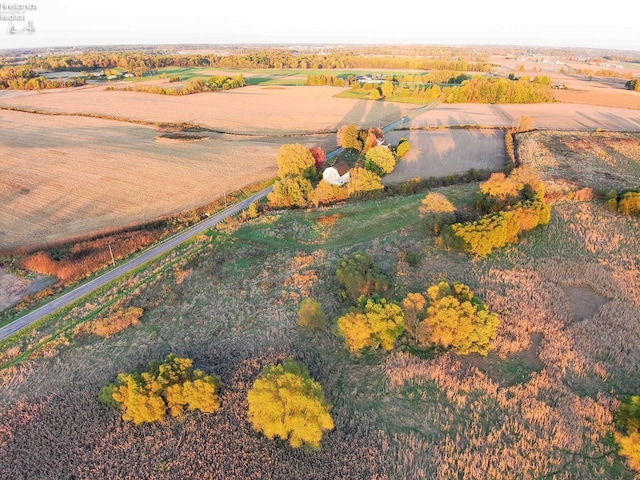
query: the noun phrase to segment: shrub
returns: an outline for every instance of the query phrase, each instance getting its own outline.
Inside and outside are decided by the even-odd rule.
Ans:
[[[395,166],[396,162],[394,155],[388,147],[381,145],[380,146],[376,146],[367,151],[365,158],[365,168],[381,176],[392,172]]]
[[[115,383],[106,385],[100,390],[99,399],[109,406],[119,408],[122,412],[122,419],[138,425],[146,422],[151,423],[162,419],[168,413],[175,417],[182,415],[185,410],[199,410],[205,413],[213,413],[220,405],[217,392],[219,388],[219,378],[192,367],[192,359],[182,358],[169,354],[163,363],[151,362],[146,371],[139,373],[120,373]]]
[[[410,149],[410,145],[409,141],[403,138],[404,139],[401,139],[396,148],[396,156],[399,158],[403,158]]]
[[[301,176],[289,176],[275,182],[273,191],[268,194],[267,198],[271,206],[276,207],[303,207],[307,206],[309,200],[309,196],[313,190],[311,183],[309,180]]]
[[[383,190],[384,186],[382,185],[380,176],[373,172],[357,166],[350,171],[350,179],[346,186],[351,196],[352,195],[364,192],[373,192]]]
[[[438,235],[446,225],[450,225],[456,222],[454,213],[456,210],[452,203],[448,200],[446,196],[440,193],[432,192],[425,196],[421,203],[419,210],[420,214],[424,221],[428,231]]]
[[[421,252],[417,251],[409,251],[408,253],[407,251],[405,258],[408,265],[412,267],[416,267],[420,265],[421,264],[423,259],[423,255]]]
[[[620,199],[618,203],[618,210],[622,213],[630,215],[640,215],[640,192],[629,191],[623,194]]]
[[[631,468],[640,472],[640,396],[632,396],[620,404],[617,414],[617,420],[619,432],[615,433],[614,438],[619,447],[620,455],[626,457],[628,463]]]
[[[300,304],[298,312],[298,324],[301,326],[313,331],[326,327],[327,323],[327,318],[322,309],[321,305],[316,301],[310,298],[304,298]]]
[[[358,252],[349,257],[341,260],[335,274],[340,284],[344,289],[344,296],[356,301],[363,295],[367,297],[374,295],[385,297],[389,286],[387,278],[380,270],[369,255],[363,252]]]
[[[404,313],[398,304],[391,303],[379,297],[367,298],[363,296],[360,300],[360,309],[348,313],[339,318],[337,322],[338,334],[344,338],[346,347],[353,353],[358,354],[365,348],[376,349],[380,347],[385,350],[392,350],[396,340],[402,333],[404,329]]]
[[[314,190],[309,194],[309,201],[316,206],[329,204],[344,200],[348,198],[350,194],[349,189],[345,186],[333,185],[325,181],[320,181]]]
[[[428,288],[426,298],[420,298],[418,294],[408,295],[402,303],[407,312],[415,308],[415,335],[419,344],[426,345],[433,344],[452,349],[459,354],[478,353],[485,356],[490,349],[490,343],[495,337],[499,320],[497,315],[489,311],[487,307],[475,297],[468,286],[460,283],[451,284],[443,281]],[[426,310],[421,311],[420,307],[426,303]],[[424,319],[420,320],[421,315]]]
[[[320,442],[324,431],[330,430],[335,426],[329,412],[330,406],[325,400],[322,386],[310,377],[307,368],[291,359],[280,364],[266,367],[253,384],[247,395],[248,405],[248,419],[255,430],[261,432],[269,439],[277,437],[283,440],[288,440],[290,445],[295,448],[303,446],[316,449],[320,448]]]

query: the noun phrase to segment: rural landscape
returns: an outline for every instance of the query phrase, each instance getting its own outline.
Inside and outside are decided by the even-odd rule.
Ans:
[[[0,53],[0,470],[2,479],[94,478],[167,479],[635,479],[640,475],[640,135],[640,52],[573,48],[404,46],[294,47],[177,46]]]

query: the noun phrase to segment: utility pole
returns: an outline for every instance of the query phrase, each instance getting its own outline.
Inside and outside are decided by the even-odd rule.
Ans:
[[[113,267],[115,267],[115,262],[111,246],[112,245],[108,244],[111,257]]]

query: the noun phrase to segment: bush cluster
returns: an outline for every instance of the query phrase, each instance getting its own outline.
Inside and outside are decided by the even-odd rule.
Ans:
[[[535,171],[529,167],[521,167],[513,170],[509,176],[502,173],[495,173],[485,182],[480,185],[480,195],[477,206],[480,211],[488,212],[475,220],[444,225],[437,243],[446,248],[459,251],[465,251],[481,256],[489,255],[493,250],[518,241],[520,235],[540,225],[549,224],[551,213],[551,206],[544,201],[544,185]]]
[[[609,199],[607,201],[607,206],[612,210],[628,215],[640,215],[640,188],[636,190],[625,190],[621,192],[612,192]]]
[[[106,385],[100,390],[99,399],[106,404],[121,410],[123,420],[132,422],[137,425],[159,421],[168,414],[174,417],[180,416],[187,410],[198,410],[205,413],[212,413],[221,406],[218,398],[219,378],[213,375],[207,375],[204,371],[192,368],[192,360],[169,354],[163,362],[151,362],[146,370],[140,373],[120,373],[115,383]]]
[[[336,273],[337,278],[340,284],[343,288],[343,296],[357,302],[361,296],[370,297],[374,295],[385,298],[389,288],[389,283],[387,278],[367,253],[360,251],[347,258],[343,258],[339,263]]]
[[[444,280],[427,288],[426,297],[419,293],[411,293],[403,300],[402,305],[407,321],[406,328],[417,343],[423,346],[437,345],[454,350],[458,354],[478,353],[486,356],[491,346],[491,341],[496,337],[496,330],[499,324],[498,316],[490,311],[485,304],[478,300],[468,286],[461,283],[450,284]]]
[[[298,362],[288,360],[279,364],[266,367],[254,382],[247,395],[248,405],[248,419],[255,430],[261,432],[269,439],[279,438],[288,442],[293,448],[304,447],[318,449],[324,431],[333,429],[334,425],[329,412],[330,406],[325,399],[322,386],[310,377],[308,370]]]
[[[337,326],[338,334],[344,338],[345,344],[351,353],[358,354],[365,348],[372,349],[382,348],[384,350],[392,350],[396,340],[404,331],[404,314],[400,306],[377,296],[369,298],[362,296],[359,302],[359,309],[348,312],[337,320]]]
[[[475,221],[445,225],[442,229],[439,239],[440,246],[454,250],[469,252],[479,256],[485,256],[502,247],[510,243],[517,243],[519,235],[538,226],[547,224],[550,220],[550,206],[541,200],[520,202],[504,211],[484,215]]]
[[[626,457],[629,466],[636,471],[640,471],[640,396],[636,395],[623,401],[620,406],[617,413],[618,429],[614,436],[616,443],[618,444],[620,455]]]

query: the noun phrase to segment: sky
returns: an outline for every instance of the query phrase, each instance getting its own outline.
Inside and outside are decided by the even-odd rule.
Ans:
[[[315,2],[274,0],[264,1],[193,0],[186,2],[167,2],[139,0],[111,0],[107,2],[88,0],[0,0],[0,49],[106,45],[150,44],[240,44],[245,43],[282,44],[374,44],[513,45],[567,47],[583,47],[640,51],[640,23],[638,15],[625,7],[606,2],[570,2],[559,0],[537,0],[533,2],[518,2],[502,0],[461,0],[453,2],[429,2],[422,0],[363,2],[344,0],[326,0]]]

